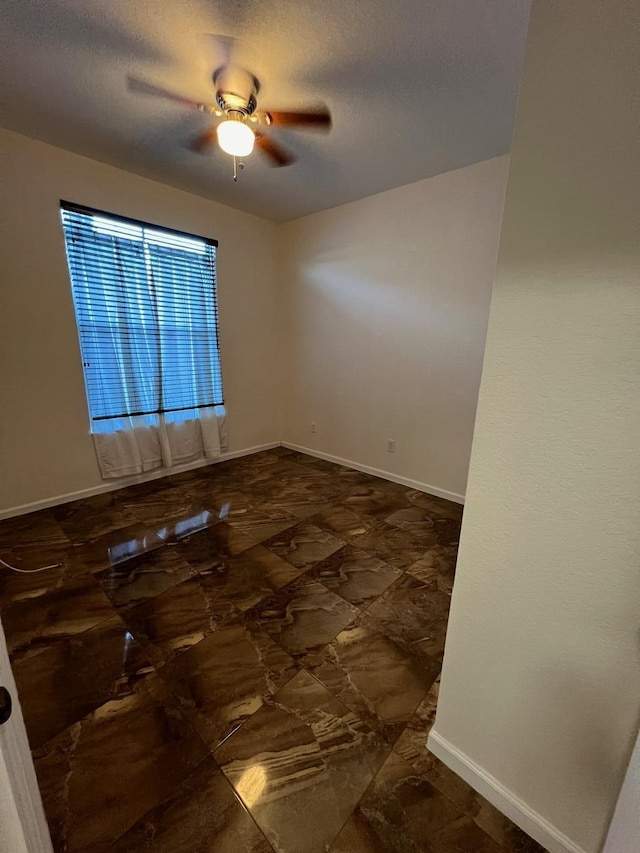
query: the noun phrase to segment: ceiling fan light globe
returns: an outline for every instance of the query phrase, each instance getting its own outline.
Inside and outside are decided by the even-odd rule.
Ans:
[[[240,157],[248,156],[252,152],[255,140],[255,136],[252,130],[240,121],[227,119],[219,124],[217,130],[218,143],[220,147],[224,152],[233,156]]]

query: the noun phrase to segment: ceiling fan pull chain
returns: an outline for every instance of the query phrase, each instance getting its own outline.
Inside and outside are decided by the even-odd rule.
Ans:
[[[234,170],[233,177],[235,183],[238,179],[238,171],[242,171],[244,168],[244,163],[242,159],[238,159],[234,154],[233,157]]]

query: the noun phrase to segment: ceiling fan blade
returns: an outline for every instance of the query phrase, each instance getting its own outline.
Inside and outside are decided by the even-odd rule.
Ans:
[[[297,127],[301,127],[330,130],[332,122],[329,110],[325,108],[320,109],[304,111],[289,111],[267,110],[258,112],[258,118],[264,121],[267,126]]]
[[[190,141],[189,146],[188,144],[189,149],[196,153],[202,154],[206,153],[209,148],[217,142],[216,128],[209,128]]]
[[[131,92],[144,95],[159,97],[179,103],[192,108],[212,113],[219,111],[218,106],[203,103],[180,95],[163,88],[148,83],[138,78],[129,76],[127,79],[127,87]]]
[[[255,145],[271,162],[273,166],[282,167],[289,165],[294,162],[296,158],[289,152],[273,140],[261,132],[255,131]]]

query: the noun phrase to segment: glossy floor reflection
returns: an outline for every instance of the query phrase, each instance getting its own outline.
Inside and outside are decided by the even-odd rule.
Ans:
[[[541,849],[424,748],[434,719],[462,508],[405,487],[280,448],[0,523],[0,557],[24,569],[59,561],[62,567],[31,575],[0,571],[0,607],[55,851],[194,853],[503,853]]]

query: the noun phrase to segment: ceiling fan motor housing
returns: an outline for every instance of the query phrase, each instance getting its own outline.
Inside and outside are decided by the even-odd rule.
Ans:
[[[239,112],[250,116],[257,108],[257,96],[260,86],[258,79],[245,69],[231,66],[222,66],[213,73],[213,81],[216,88],[216,100],[220,108],[225,112],[229,110]]]

